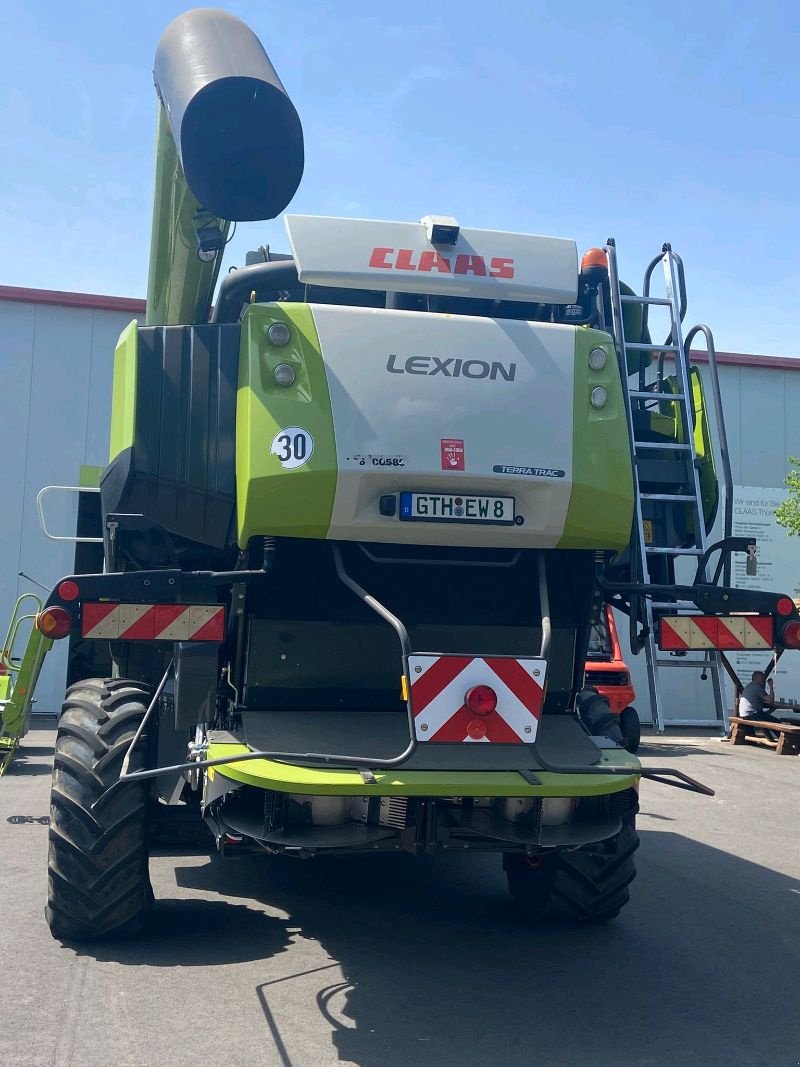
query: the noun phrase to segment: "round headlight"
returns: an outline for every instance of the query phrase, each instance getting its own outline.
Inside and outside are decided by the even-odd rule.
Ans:
[[[274,345],[280,347],[286,345],[290,339],[290,332],[288,326],[282,322],[275,322],[268,327],[266,331],[268,340]]]
[[[597,347],[591,350],[588,357],[588,362],[591,369],[599,372],[605,368],[607,360],[607,355],[604,349]]]
[[[591,390],[590,401],[592,406],[597,409],[603,408],[607,401],[607,392],[605,388],[601,386],[598,386]]]
[[[292,366],[286,363],[280,363],[274,369],[273,374],[275,382],[278,386],[287,387],[292,385],[295,381],[295,372]]]

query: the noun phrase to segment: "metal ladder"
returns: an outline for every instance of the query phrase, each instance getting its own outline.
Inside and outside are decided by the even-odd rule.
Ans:
[[[699,559],[706,553],[707,543],[701,489],[694,435],[694,409],[689,365],[682,332],[682,319],[686,308],[681,260],[667,244],[646,270],[642,296],[625,294],[621,291],[614,240],[610,239],[607,245],[613,333],[619,361],[630,431],[634,478],[635,512],[635,542],[632,546],[635,579],[649,585],[651,581],[651,561],[658,556]],[[654,725],[663,734],[666,723],[659,679],[659,669],[676,666],[709,672],[712,682],[716,719],[669,718],[669,725],[681,726],[718,724],[723,731],[727,729],[723,684],[723,666],[719,652],[707,651],[702,660],[687,657],[667,657],[658,651],[655,634],[659,616],[665,614],[697,613],[693,604],[676,600],[658,602],[644,597],[645,649],[649,691]],[[682,547],[654,544],[646,532],[642,506],[644,501],[655,501],[690,509],[694,539],[691,545]],[[691,470],[691,490],[680,492],[650,492],[642,490],[641,463],[648,457],[656,456],[660,452],[685,453]],[[684,430],[684,442],[658,442],[643,440],[636,432],[635,413],[658,401],[675,404]],[[626,340],[622,310],[625,304],[640,305],[645,325],[649,306],[662,306],[669,310],[671,337],[663,344]],[[646,381],[644,369],[640,369],[638,388],[631,388],[627,362],[628,353],[672,353],[679,392],[663,392],[660,372],[650,383]],[[724,443],[724,427],[712,339],[707,327],[700,327],[708,340],[718,428]],[[659,261],[663,266],[666,297],[650,297],[650,278]],[[727,488],[728,456],[725,442],[723,456]]]

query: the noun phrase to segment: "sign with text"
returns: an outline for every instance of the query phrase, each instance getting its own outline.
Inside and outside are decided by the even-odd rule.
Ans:
[[[790,537],[788,531],[777,523],[774,510],[786,499],[787,491],[781,488],[736,486],[734,490],[733,523],[733,536],[752,536],[757,542],[757,575],[747,575],[745,555],[736,553],[733,557],[732,584],[738,588],[757,589],[786,594],[795,599],[800,599],[800,537]],[[800,700],[800,653],[791,650],[784,653],[773,673],[776,699]],[[732,664],[744,682],[749,681],[752,671],[764,669],[771,661],[771,654],[760,652],[729,653]],[[732,702],[732,692],[729,692],[729,707]]]

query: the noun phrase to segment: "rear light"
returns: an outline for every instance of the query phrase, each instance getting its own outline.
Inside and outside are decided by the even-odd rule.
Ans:
[[[779,615],[784,616],[788,616],[792,614],[795,606],[793,600],[787,596],[783,596],[778,599],[776,606],[776,609]]]
[[[69,601],[73,601],[77,599],[80,591],[77,583],[71,580],[65,580],[60,583],[57,588],[57,594],[62,600]]]
[[[474,719],[467,726],[467,735],[474,740],[480,740],[486,736],[486,727],[484,722],[479,719]]]
[[[469,689],[465,696],[465,705],[470,712],[477,715],[485,716],[494,712],[497,706],[497,696],[494,690],[490,687],[486,685],[478,685]]]
[[[64,607],[52,606],[43,610],[36,618],[36,626],[43,635],[53,640],[61,639],[69,635],[72,625],[72,618],[70,614]]]
[[[786,624],[781,635],[782,644],[786,647],[795,649],[800,648],[800,621],[795,620]]]
[[[607,361],[607,353],[603,348],[595,347],[589,352],[588,361],[589,367],[593,370],[600,371],[605,368]]]

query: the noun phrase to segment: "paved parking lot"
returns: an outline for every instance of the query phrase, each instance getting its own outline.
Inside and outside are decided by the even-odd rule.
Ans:
[[[24,742],[23,755],[0,783],[0,891],[3,899],[0,1064],[69,1067],[223,1064],[311,1067],[342,1063],[370,1067],[506,1065],[737,1065],[777,1067],[800,1064],[800,757],[777,757],[767,750],[733,748],[713,736],[648,739],[641,754],[647,763],[672,763],[718,790],[713,800],[646,782],[643,786],[639,870],[631,904],[616,922],[600,928],[528,928],[511,912],[498,857],[389,858],[299,862],[252,859],[224,861],[201,853],[159,854],[151,862],[157,902],[149,929],[134,941],[69,948],[51,939],[43,918],[47,827],[38,819],[47,815],[53,731],[36,729]]]

